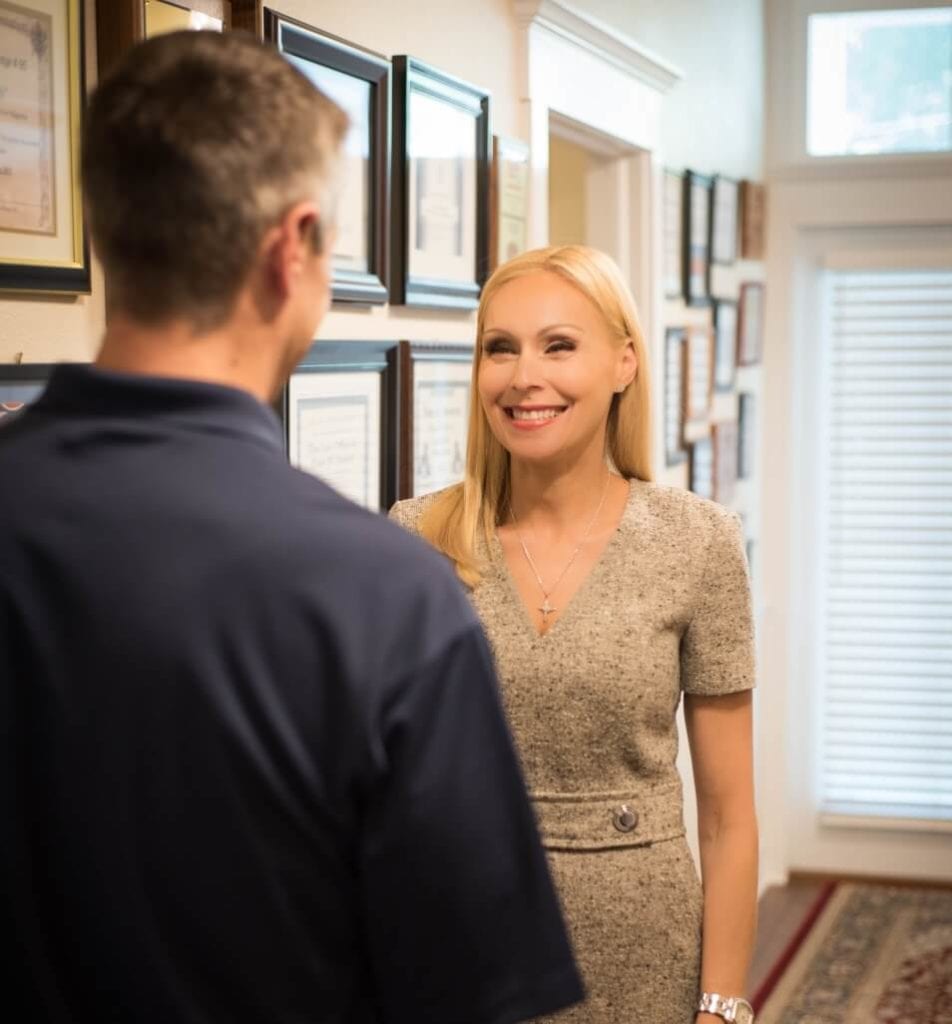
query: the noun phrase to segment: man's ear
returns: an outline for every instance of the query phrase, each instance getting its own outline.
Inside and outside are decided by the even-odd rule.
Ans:
[[[285,213],[280,222],[267,232],[262,243],[263,263],[272,286],[284,297],[292,292],[297,279],[314,253],[314,243],[321,238],[319,211],[316,203],[312,201],[303,201],[294,205]]]

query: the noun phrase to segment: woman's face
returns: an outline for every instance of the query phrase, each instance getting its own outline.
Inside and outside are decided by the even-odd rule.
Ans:
[[[542,462],[584,452],[593,444],[603,451],[607,418],[614,393],[633,380],[637,367],[632,344],[618,345],[597,307],[579,290],[557,274],[541,270],[513,280],[500,287],[486,309],[478,375],[478,390],[492,433],[514,458]]]

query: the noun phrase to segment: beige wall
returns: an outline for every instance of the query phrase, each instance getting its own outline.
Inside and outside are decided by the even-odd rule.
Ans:
[[[518,28],[510,13],[509,0],[482,0],[476,3],[454,3],[450,10],[442,0],[416,0],[411,4],[356,0],[345,3],[308,0],[279,0],[272,5],[292,17],[387,56],[408,53],[493,92],[492,122],[495,133],[518,135]],[[57,299],[22,296],[0,298],[0,361],[11,361],[21,352],[25,362],[87,360],[94,355],[104,324],[103,284],[98,268],[94,268],[91,296]],[[324,338],[398,339],[467,341],[472,339],[474,315],[380,307],[369,310],[332,310],[321,332]],[[93,2],[86,3],[88,80],[95,81],[95,11]]]
[[[551,244],[585,244],[587,240],[586,210],[587,176],[593,158],[587,150],[569,141],[556,136],[550,136],[548,196],[549,216],[549,240]]]

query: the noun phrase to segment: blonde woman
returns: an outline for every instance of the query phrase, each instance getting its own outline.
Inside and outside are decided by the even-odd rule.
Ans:
[[[752,777],[751,696],[754,674],[749,586],[737,517],[685,491],[651,484],[650,393],[645,345],[632,299],[614,262],[596,250],[571,245],[528,252],[499,267],[485,286],[478,315],[466,473],[462,485],[395,505],[391,515],[454,561],[493,646],[509,719],[588,991],[587,1002],[558,1018],[588,1024],[684,1024],[753,1019],[743,996],[755,922],[757,839]],[[702,888],[684,836],[675,716],[682,694],[698,801]]]

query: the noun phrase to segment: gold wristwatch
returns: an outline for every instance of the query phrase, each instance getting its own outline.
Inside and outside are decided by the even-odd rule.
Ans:
[[[696,1012],[704,1012],[719,1016],[729,1024],[754,1024],[754,1013],[753,1008],[747,1000],[740,997],[728,997],[715,993],[705,993],[701,995]]]

